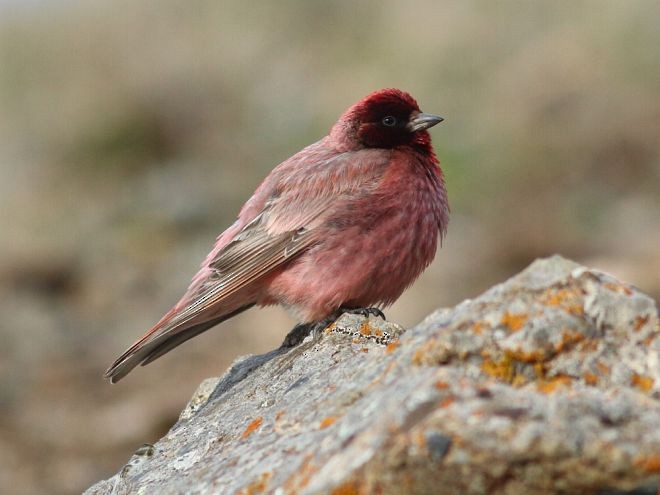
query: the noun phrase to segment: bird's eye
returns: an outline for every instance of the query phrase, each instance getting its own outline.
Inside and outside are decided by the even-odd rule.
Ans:
[[[395,126],[397,122],[396,118],[392,116],[387,116],[382,119],[382,124],[386,126],[391,127]]]

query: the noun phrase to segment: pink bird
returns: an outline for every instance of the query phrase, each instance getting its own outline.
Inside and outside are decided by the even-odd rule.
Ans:
[[[378,308],[393,303],[433,260],[439,240],[446,232],[449,210],[444,180],[427,129],[443,121],[441,117],[421,112],[416,101],[409,94],[396,89],[385,89],[370,94],[348,109],[334,125],[327,136],[302,150],[273,169],[242,208],[236,221],[221,234],[182,298],[158,323],[119,357],[105,373],[105,377],[116,383],[138,364],[146,365],[185,341],[253,306],[282,305],[302,323],[292,330],[324,327],[345,311],[382,314]]]

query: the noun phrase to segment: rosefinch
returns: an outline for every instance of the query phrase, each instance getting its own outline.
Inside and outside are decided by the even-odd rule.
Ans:
[[[273,169],[242,208],[235,223],[221,234],[182,298],[159,322],[115,361],[105,374],[114,384],[138,364],[145,365],[187,340],[254,305],[282,304],[303,324],[332,321],[341,311],[382,306],[393,303],[433,260],[439,239],[446,231],[449,209],[442,171],[432,148],[428,129],[444,119],[421,112],[415,100],[407,93],[394,89],[385,89],[371,94],[348,109],[332,128],[328,136],[302,150]]]

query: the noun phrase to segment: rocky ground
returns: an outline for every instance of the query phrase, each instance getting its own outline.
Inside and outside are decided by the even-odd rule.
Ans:
[[[438,310],[410,331],[377,318],[344,315],[318,338],[309,338],[297,347],[239,359],[223,377],[205,380],[168,434],[154,445],[144,445],[115,476],[88,489],[87,495],[137,493],[360,493],[569,494],[655,493],[660,485],[660,332],[656,303],[638,290],[606,274],[557,257],[540,260],[515,277],[453,308]]]

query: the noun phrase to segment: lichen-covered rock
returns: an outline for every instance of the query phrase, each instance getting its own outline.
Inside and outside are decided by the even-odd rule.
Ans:
[[[319,339],[308,339],[298,347],[240,359],[221,379],[205,380],[173,429],[152,448],[142,447],[117,475],[90,488],[87,494],[162,493],[345,493],[550,494],[654,492],[660,484],[660,333],[656,303],[636,289],[609,276],[557,257],[537,261],[521,274],[452,309],[438,310],[408,332],[379,319],[345,315]]]

